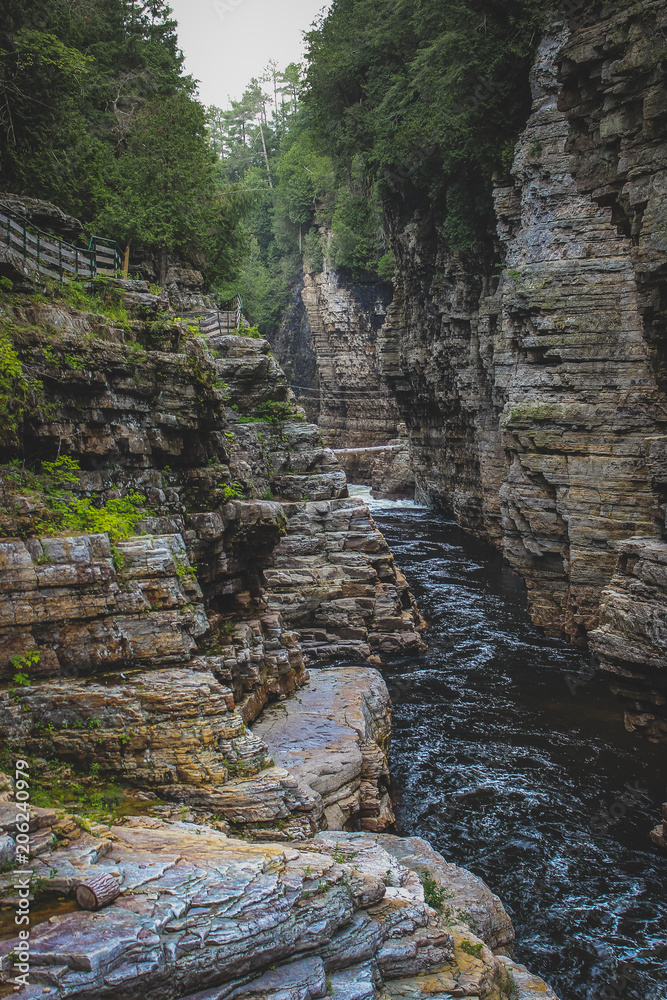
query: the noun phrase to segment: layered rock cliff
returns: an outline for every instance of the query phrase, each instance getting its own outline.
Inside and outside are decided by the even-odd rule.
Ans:
[[[294,691],[306,681],[305,664],[423,650],[419,617],[405,582],[363,503],[347,497],[345,476],[314,426],[305,423],[265,342],[244,336],[199,337],[183,322],[124,321],[122,328],[105,316],[81,312],[60,301],[8,295],[3,305],[4,326],[36,390],[16,435],[5,438],[5,452],[26,457],[4,467],[0,573],[4,597],[0,625],[0,671],[11,687],[2,693],[1,731],[8,744],[40,759],[56,759],[80,772],[218,811],[221,818],[240,823],[266,822],[279,815],[297,828],[318,829],[324,808],[319,793],[302,792],[286,769],[275,767],[265,744],[246,728],[270,701]],[[98,506],[142,496],[146,509],[131,538],[117,537],[104,531],[47,530],[52,510],[73,509],[52,479],[35,469],[66,454],[72,500],[91,517]],[[373,781],[361,758],[353,778],[357,789],[345,819],[360,817],[359,781],[367,781],[365,815],[391,821],[381,787],[387,780],[385,746]],[[349,736],[366,747],[373,735],[347,726]],[[12,686],[13,677],[27,675],[23,688]]]
[[[272,345],[281,364],[290,375],[298,399],[312,419],[316,419],[326,443],[333,449],[352,481],[372,485],[376,495],[407,496],[413,493],[413,479],[407,455],[407,443],[392,391],[380,371],[377,352],[377,339],[391,296],[391,287],[381,282],[354,280],[334,268],[325,256],[322,271],[314,271],[306,263],[303,277],[280,330],[272,339]]]
[[[667,23],[665,0],[648,0],[634,4],[590,4],[552,26],[540,44],[532,74],[533,109],[516,149],[511,177],[498,181],[495,193],[497,239],[485,257],[449,253],[439,234],[439,221],[426,206],[409,212],[396,202],[388,206],[397,265],[395,295],[378,342],[383,371],[393,387],[408,428],[419,495],[453,513],[462,525],[492,540],[526,581],[531,615],[549,633],[589,643],[630,701],[626,724],[661,740],[667,734],[663,566],[665,519],[664,451],[667,414],[664,371],[666,90],[661,37]]]

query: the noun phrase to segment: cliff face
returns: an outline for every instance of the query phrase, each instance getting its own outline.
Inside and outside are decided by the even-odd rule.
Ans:
[[[414,481],[408,456],[404,425],[400,421],[395,399],[386,379],[381,375],[377,350],[378,333],[382,326],[391,297],[391,288],[384,283],[354,281],[332,267],[326,258],[322,272],[314,272],[304,264],[304,276],[279,332],[271,340],[277,357],[296,386],[295,393],[311,419],[317,420],[324,439],[333,449],[351,481],[371,485],[375,496],[397,497],[414,495]]]
[[[319,418],[320,410],[319,373],[309,314],[306,309],[302,295],[304,287],[304,282],[302,277],[294,286],[290,303],[278,331],[271,335],[270,340],[272,350],[294,390],[295,394],[309,419],[316,423]]]
[[[398,414],[394,400],[385,382],[381,377],[377,360],[377,334],[382,325],[391,296],[390,287],[376,283],[354,283],[337,272],[326,259],[322,272],[313,273],[306,266],[302,297],[309,321],[318,367],[320,400],[319,425],[325,439],[333,447],[366,447],[384,444],[397,434]]]
[[[665,237],[665,83],[658,38],[667,21],[667,4],[647,1],[622,11],[610,5],[587,7],[582,22],[556,24],[541,43],[532,74],[533,111],[515,151],[511,182],[495,190],[498,243],[487,259],[448,255],[437,235],[437,222],[425,210],[405,217],[389,206],[398,268],[395,297],[379,342],[383,369],[393,385],[409,431],[419,493],[454,513],[461,524],[492,539],[526,581],[532,618],[550,633],[584,642],[589,632],[604,667],[629,679],[635,703],[628,716],[640,717],[653,738],[664,736],[665,667],[663,630],[664,594],[657,579],[643,585],[641,615],[636,605],[619,614],[621,584],[612,582],[621,545],[630,537],[643,536],[654,564],[661,562],[664,536],[666,396],[664,367]],[[631,650],[624,639],[641,631]],[[662,650],[649,656],[640,650],[658,645]],[[493,257],[505,262],[499,279]]]
[[[57,759],[81,773],[215,811],[223,821],[253,826],[281,817],[290,836],[318,829],[325,817],[321,796],[274,762],[265,743],[247,728],[269,702],[293,692],[307,681],[306,665],[423,650],[420,619],[404,579],[362,501],[347,498],[345,474],[313,425],[306,423],[265,341],[242,336],[201,336],[181,321],[115,320],[59,302],[7,294],[2,304],[2,327],[36,388],[16,434],[3,440],[5,456],[26,455],[28,470],[18,461],[1,468],[0,557],[0,677],[10,685],[0,693],[0,733],[6,743],[42,760],[44,782],[53,780],[45,759]],[[148,510],[129,538],[117,538],[106,529],[48,532],[49,509],[64,502],[53,481],[37,473],[37,460],[52,461],[60,454],[79,464],[69,494],[84,506],[94,500],[111,504],[140,493]],[[357,730],[341,721],[339,728],[355,746],[376,747],[347,774],[347,805],[339,821],[382,827],[392,820],[386,800],[386,751],[374,743],[373,728]],[[141,311],[133,290],[121,285],[126,303]],[[353,708],[351,701],[337,709],[342,720]],[[12,680],[27,673],[23,689]],[[331,710],[323,693],[322,713]],[[382,711],[388,719],[386,688]]]

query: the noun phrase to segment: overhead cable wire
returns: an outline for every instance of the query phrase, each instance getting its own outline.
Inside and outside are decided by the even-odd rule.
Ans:
[[[314,393],[319,395],[323,394],[330,395],[340,395],[354,398],[355,394],[360,398],[365,398],[369,395],[369,390],[334,390],[325,388],[319,389],[291,384],[289,385],[293,389],[299,389],[303,391]],[[379,385],[377,388],[381,388]]]

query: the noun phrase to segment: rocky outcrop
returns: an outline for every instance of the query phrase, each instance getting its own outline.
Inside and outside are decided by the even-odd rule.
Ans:
[[[390,286],[380,282],[354,280],[335,269],[325,257],[322,271],[315,271],[306,264],[303,277],[296,288],[280,329],[270,337],[272,346],[309,418],[317,421],[325,440],[333,449],[350,482],[373,486],[373,496],[395,499],[414,496],[414,482],[405,427],[400,421],[393,394],[378,368],[377,339],[391,296]]]
[[[405,424],[401,422],[398,426],[399,437],[390,440],[387,444],[365,448],[348,448],[334,449],[334,453],[346,472],[349,482],[357,484],[366,484],[371,486],[372,496],[377,499],[414,499],[415,491],[415,476],[412,468],[409,443]]]
[[[57,206],[50,202],[35,198],[3,191],[0,194],[0,203],[13,213],[25,219],[33,225],[64,240],[74,243],[83,235],[83,225],[78,219],[64,212]]]
[[[189,661],[197,640],[208,628],[200,591],[181,535],[152,536],[145,535],[111,544],[107,534],[97,534],[0,541],[0,588],[4,599],[0,614],[1,677],[9,681],[14,670],[10,659],[36,655],[38,662],[30,669],[33,676],[41,677],[89,675],[100,671],[135,667],[182,666]]]
[[[424,627],[404,576],[396,566],[386,543],[369,514],[368,508],[358,497],[344,501],[325,501],[315,504],[295,504],[289,509],[285,535],[276,548],[275,565],[265,573],[270,604],[289,625],[300,630],[303,651],[318,663],[343,657],[362,660],[372,655],[420,654],[426,650],[419,633]]]
[[[423,1000],[434,994],[494,1000],[519,996],[555,998],[544,982],[528,975],[507,958],[497,958],[492,950],[502,938],[504,950],[512,944],[511,923],[499,902],[479,879],[449,864],[417,838],[406,840],[363,834],[324,834],[295,848],[273,843],[246,843],[200,825],[136,817],[112,828],[96,825],[86,832],[69,819],[41,809],[33,817],[33,841],[41,846],[32,866],[46,892],[67,893],[82,880],[103,872],[118,881],[122,893],[101,915],[67,907],[32,928],[30,985],[19,993],[28,1000],[52,991],[62,998],[175,998],[207,1000],[247,996],[321,998],[329,996],[342,1000],[408,995]],[[14,941],[0,941],[3,981],[12,976]],[[1,826],[11,840],[14,827],[11,807],[0,806]],[[433,910],[422,883],[441,893]]]
[[[602,593],[600,624],[589,636],[590,647],[599,658],[600,666],[611,676],[613,690],[622,696],[627,704],[625,715],[626,728],[658,742],[667,740],[667,541],[639,539],[620,543],[617,569],[609,585]]]
[[[666,850],[667,850],[667,803],[664,803],[662,809],[662,822],[655,827],[651,833],[651,838],[656,845]]]
[[[205,292],[205,283],[201,272],[192,268],[172,265],[168,268],[165,281],[164,294],[168,297],[169,306],[176,314],[181,315],[204,313],[214,311],[217,307],[214,299]]]
[[[328,830],[341,830],[360,825],[363,830],[377,831],[390,827],[394,819],[389,797],[389,771],[387,758],[390,736],[390,705],[386,686],[379,673],[371,668],[338,667],[312,671],[309,684],[294,698],[281,702],[267,709],[255,727],[255,734],[263,740],[276,762],[287,770],[322,801]]]
[[[664,230],[664,75],[658,53],[658,28],[667,22],[664,0],[631,5],[587,5],[573,21],[556,23],[540,44],[532,75],[533,110],[516,148],[511,180],[497,185],[495,196],[498,244],[488,258],[449,254],[437,233],[438,220],[421,208],[406,218],[396,204],[389,207],[397,265],[396,292],[379,342],[383,371],[392,384],[408,428],[419,496],[453,513],[463,526],[492,540],[526,581],[531,615],[550,634],[604,646],[603,663],[628,678],[635,708],[629,708],[655,736],[663,727],[646,716],[659,714],[665,688],[655,658],[638,669],[639,639],[625,658],[618,640],[611,657],[612,633],[621,626],[611,594],[619,549],[628,539],[643,535],[648,550],[660,545],[664,530],[664,478],[661,458],[667,410],[662,364],[665,248]],[[641,634],[653,612],[637,603],[622,625],[622,635]],[[505,262],[500,279],[493,275],[497,259]],[[654,587],[650,601],[664,599]]]
[[[217,815],[220,821],[253,831],[280,822],[285,838],[309,837],[327,822],[321,794],[277,763],[264,742],[250,729],[268,703],[289,696],[306,683],[305,659],[310,664],[422,651],[421,622],[405,582],[363,502],[348,498],[344,473],[314,427],[306,423],[265,341],[242,335],[199,337],[192,325],[175,318],[157,322],[142,314],[145,303],[133,300],[131,321],[78,311],[57,300],[36,303],[28,297],[12,296],[4,303],[6,326],[36,389],[15,436],[4,441],[7,458],[19,447],[34,461],[68,455],[68,492],[50,475],[8,464],[2,474],[4,540],[0,541],[0,672],[10,687],[0,695],[0,731],[7,743],[42,761],[42,781],[52,781],[47,761],[57,760],[72,770],[72,780],[111,782]],[[335,814],[341,825],[375,817],[375,827],[388,823],[386,752],[369,730],[359,734],[365,761],[356,778],[356,802]],[[146,509],[132,536],[59,529],[52,510],[67,510],[67,494],[85,511],[137,495]],[[113,285],[122,296],[153,295],[138,281]],[[368,697],[361,680],[345,711]]]

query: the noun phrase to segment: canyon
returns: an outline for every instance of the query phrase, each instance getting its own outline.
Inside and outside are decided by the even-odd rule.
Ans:
[[[439,231],[443,220],[429,203],[405,205],[398,196],[385,202],[385,210],[397,263],[393,294],[380,329],[368,334],[369,314],[355,298],[354,283],[330,270],[305,275],[302,294],[312,331],[309,341],[320,379],[327,385],[333,363],[340,392],[360,395],[365,384],[388,386],[408,433],[410,466],[419,499],[454,516],[461,526],[493,543],[526,583],[530,615],[545,632],[590,648],[626,705],[626,727],[661,743],[667,739],[665,631],[665,454],[667,410],[664,369],[666,92],[660,45],[667,12],[661,0],[647,0],[629,7],[621,3],[572,5],[572,15],[553,23],[539,45],[531,74],[532,111],[516,146],[510,174],[495,179],[493,233],[484,253],[450,250]],[[360,425],[369,429],[363,443],[390,446],[395,427],[374,428],[376,390],[347,416],[340,405],[320,421],[326,440],[357,442]],[[373,482],[368,467],[345,458],[362,482]]]
[[[349,496],[344,472],[316,426],[307,422],[266,342],[244,330],[201,335],[195,317],[165,313],[165,294],[138,280],[110,279],[99,297],[73,304],[55,288],[44,288],[9,256],[3,263],[18,287],[2,292],[3,333],[30,380],[14,419],[3,431],[0,660],[0,726],[5,771],[0,782],[0,844],[3,932],[0,942],[0,991],[13,994],[21,953],[12,920],[26,877],[32,903],[29,976],[20,982],[19,996],[220,998],[235,995],[371,998],[383,991],[424,997],[437,990],[485,998],[554,996],[545,984],[511,959],[514,932],[507,912],[479,878],[447,862],[423,841],[394,837],[388,758],[391,713],[388,692],[378,667],[392,657],[421,656],[425,626],[405,579],[363,500]],[[110,903],[100,913],[80,908],[73,897],[77,886],[111,878]],[[25,833],[10,771],[17,759],[27,763],[32,800]],[[179,306],[198,286],[188,274],[176,290]],[[66,528],[75,511],[91,527]],[[121,531],[113,511],[131,516]],[[31,857],[20,854],[27,836]]]
[[[398,263],[395,297],[379,342],[382,363],[408,427],[419,493],[453,513],[461,525],[490,539],[526,581],[530,614],[549,633],[588,643],[627,700],[626,726],[643,730],[652,739],[665,740],[664,592],[658,568],[665,556],[664,461],[666,402],[661,352],[664,335],[664,122],[667,104],[655,46],[667,14],[661,2],[632,7],[589,5],[577,25],[555,24],[539,47],[532,74],[533,110],[516,148],[510,183],[498,183],[495,194],[499,257],[505,265],[499,277],[481,261],[444,254],[427,213],[391,218]],[[650,581],[641,579],[643,565],[657,566]]]
[[[279,362],[291,379],[296,396],[310,419],[316,421],[326,441],[332,448],[351,482],[372,485],[373,496],[393,499],[414,497],[414,481],[406,428],[399,415],[395,396],[382,372],[378,350],[378,339],[392,295],[390,286],[378,280],[355,280],[337,270],[325,255],[322,271],[315,271],[305,262],[302,279],[294,290],[291,304],[278,331],[271,335],[271,345]],[[322,225],[321,238],[325,244],[331,239],[331,230]]]
[[[113,279],[98,300],[75,303],[0,250],[2,334],[18,357],[24,379],[16,426],[3,432],[0,492],[0,735],[6,747],[0,780],[0,878],[6,915],[19,903],[12,877],[20,835],[10,771],[18,754],[28,759],[35,802],[31,810],[31,976],[18,996],[208,1000],[259,995],[277,1000],[466,997],[476,1000],[556,998],[548,985],[512,959],[514,929],[501,902],[478,877],[448,862],[421,839],[395,836],[390,767],[391,705],[381,666],[425,654],[425,624],[406,580],[363,499],[349,495],[348,480],[370,484],[376,497],[418,497],[496,547],[526,584],[530,615],[545,633],[589,648],[623,701],[626,729],[657,744],[667,742],[667,390],[664,366],[667,110],[661,43],[667,24],[665,0],[639,0],[634,5],[594,3],[550,24],[539,44],[531,76],[533,107],[507,176],[495,178],[493,233],[486,254],[448,249],[430,205],[385,204],[396,265],[393,287],[306,265],[287,316],[270,342],[243,329],[202,334],[198,318],[215,309],[196,270],[173,266],[163,291],[142,280]],[[129,530],[59,525],[63,502],[89,515],[92,502],[112,511],[128,501],[138,510]],[[101,874],[116,881],[121,894],[99,914],[76,907],[75,886]],[[17,940],[0,938],[0,995],[10,995]],[[42,223],[77,228],[53,206],[23,203]],[[667,810],[652,842],[665,848]]]

